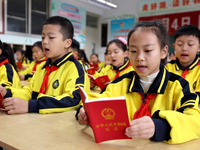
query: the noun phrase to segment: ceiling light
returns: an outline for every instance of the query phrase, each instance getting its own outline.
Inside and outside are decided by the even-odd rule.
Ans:
[[[114,4],[110,2],[103,0],[90,0],[92,1],[107,7],[112,8],[117,8],[117,5]]]

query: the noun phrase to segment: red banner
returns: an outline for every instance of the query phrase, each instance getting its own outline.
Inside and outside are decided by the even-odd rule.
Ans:
[[[167,30],[169,35],[174,35],[177,29],[182,26],[191,24],[196,25],[200,30],[200,11],[194,11],[192,12],[177,13],[173,14],[160,15],[152,16],[141,17],[140,16],[139,21],[144,21],[157,20],[161,20],[165,26]]]

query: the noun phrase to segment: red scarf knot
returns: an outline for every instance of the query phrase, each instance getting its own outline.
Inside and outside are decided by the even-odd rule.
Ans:
[[[146,96],[147,95],[144,96],[143,94],[139,93],[142,98],[142,103],[139,109],[139,110],[136,111],[133,118],[134,119],[140,118],[144,116],[148,116],[151,117],[151,111],[148,104],[149,104],[150,100],[151,100],[158,94],[149,94]]]
[[[32,70],[33,74],[36,70],[37,65],[47,60],[48,58],[47,57],[41,61],[36,62]]]
[[[41,93],[46,94],[46,91],[48,87],[49,76],[51,72],[55,71],[60,67],[54,66],[50,66],[52,67],[46,66],[45,69],[47,71],[44,77],[42,85],[40,89],[39,94]]]

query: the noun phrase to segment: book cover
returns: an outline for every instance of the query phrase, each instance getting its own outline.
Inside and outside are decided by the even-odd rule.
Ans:
[[[96,85],[100,87],[102,91],[110,82],[110,81],[107,75],[100,76],[96,78],[95,79],[92,75],[88,74],[88,76],[91,80],[95,81]]]
[[[92,67],[95,68],[97,71],[99,68],[98,64],[89,64],[91,68]]]
[[[97,70],[96,68],[92,67],[87,69],[87,73],[91,75],[94,75]]]
[[[94,134],[95,140],[98,143],[105,141],[119,139],[131,139],[125,135],[125,129],[130,126],[127,110],[125,97],[124,96],[120,97],[114,97],[104,98],[92,100],[89,101],[85,92],[82,88],[79,87],[79,89],[83,103],[85,111],[88,117],[89,125],[90,125],[92,129]]]
[[[0,108],[3,108],[2,102],[4,99],[1,93],[0,94]]]

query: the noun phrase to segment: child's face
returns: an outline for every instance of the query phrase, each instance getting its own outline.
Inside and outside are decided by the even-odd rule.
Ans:
[[[18,61],[21,61],[24,56],[25,55],[22,55],[18,50],[16,53],[16,57]]]
[[[107,50],[108,52],[108,56],[109,56],[111,60],[111,64],[116,67],[118,67],[124,64],[124,58],[128,56],[128,52],[127,51],[125,52],[124,53],[123,49],[119,48],[115,43],[111,43],[113,44],[110,44]]]
[[[98,57],[96,55],[92,55],[90,58],[90,62],[94,64],[98,63]]]
[[[195,36],[189,35],[191,36],[185,35],[181,35],[183,36],[179,36],[176,40],[174,44],[175,51],[175,55],[179,60],[180,64],[184,67],[186,67],[190,65],[194,60],[198,51],[200,50],[200,46],[198,38]]]
[[[160,44],[159,44],[157,36],[152,32],[148,32],[137,29],[131,36],[129,40],[129,58],[133,67],[137,73],[140,77],[145,77],[149,75],[153,74],[159,71],[159,67],[160,65],[161,59],[164,59],[167,55],[168,50],[168,46],[165,46],[161,52]]]
[[[42,43],[44,50],[45,55],[49,58],[50,58],[52,62],[53,62],[58,59],[64,56],[64,55],[68,53],[68,49],[71,44],[72,40],[71,39],[67,39],[63,40],[63,35],[61,34],[60,29],[61,27],[59,25],[55,25],[47,24],[49,25],[44,25],[42,31]]]
[[[110,55],[104,55],[105,65],[110,65],[111,64],[111,60],[109,56]]]
[[[44,52],[43,54],[43,50],[36,46],[35,45],[32,49],[32,53],[34,60],[34,61],[38,61],[44,57],[45,57]]]

